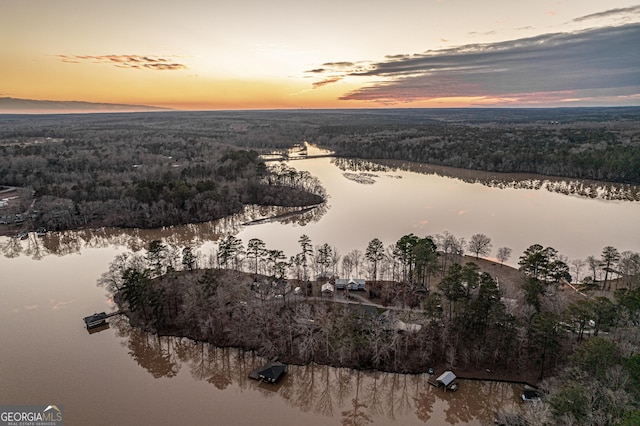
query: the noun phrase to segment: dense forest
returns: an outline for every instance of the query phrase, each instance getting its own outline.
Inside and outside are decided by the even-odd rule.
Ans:
[[[524,124],[485,123],[481,124],[457,123],[370,125],[346,125],[321,127],[320,144],[333,150],[340,156],[372,159],[401,160],[496,172],[529,173],[635,184],[640,183],[640,122],[637,116],[635,122],[566,123]]]
[[[0,185],[29,189],[35,195],[33,209],[40,213],[34,226],[62,229],[92,226],[153,227],[207,221],[236,213],[248,204],[299,206],[320,203],[324,194],[317,182],[309,175],[295,175],[286,170],[277,177],[259,157],[260,153],[286,149],[305,140],[335,151],[337,156],[402,160],[499,172],[526,172],[636,184],[640,182],[640,110],[636,108],[587,108],[580,109],[503,110],[497,109],[459,110],[369,110],[192,112],[62,115],[0,115]]]
[[[328,244],[313,246],[307,236],[300,237],[300,252],[287,260],[278,249],[267,249],[259,239],[250,240],[246,247],[232,235],[219,242],[214,268],[198,264],[198,257],[188,246],[179,254],[159,240],[150,242],[146,255],[126,253],[118,256],[101,280],[134,325],[165,335],[185,336],[220,346],[236,346],[268,358],[276,356],[286,362],[327,364],[337,366],[398,372],[426,372],[430,367],[450,368],[479,377],[539,381],[545,394],[542,406],[535,404],[523,410],[535,422],[507,424],[545,424],[562,425],[585,424],[614,425],[638,415],[640,404],[640,365],[638,325],[640,321],[640,258],[637,253],[631,255],[635,271],[611,290],[611,276],[619,277],[623,257],[612,247],[605,247],[598,262],[598,281],[583,280],[578,289],[569,288],[569,266],[555,249],[532,244],[519,258],[520,271],[494,264],[495,278],[487,271],[490,264],[477,257],[491,250],[490,238],[477,233],[466,244],[450,235],[420,238],[412,234],[404,236],[386,250],[375,237],[360,255],[359,267],[370,275],[367,293],[354,291],[339,295],[321,291],[323,282],[335,282],[333,254]],[[376,280],[384,262],[391,262],[394,280]],[[287,287],[284,276],[298,277],[289,281],[303,290],[298,294]],[[353,267],[351,253],[342,264],[343,273]],[[509,259],[510,250],[499,248],[499,259]],[[465,251],[473,253],[475,261],[463,256]],[[326,277],[308,281],[309,274]]]
[[[550,176],[528,173],[503,173],[456,168],[401,160],[365,160],[358,158],[346,158],[342,157],[331,160],[337,167],[346,172],[345,177],[350,177],[349,172],[393,172],[397,170],[406,170],[414,173],[429,174],[457,179],[470,183],[479,183],[488,187],[538,190],[543,189],[553,192],[590,198],[600,198],[608,200],[617,200],[640,201],[640,186],[629,184],[608,182],[593,180]],[[353,175],[362,177],[362,173]]]
[[[35,198],[34,210],[40,213],[35,219],[36,225],[58,230],[85,226],[156,227],[213,220],[237,213],[247,204],[293,206],[313,205],[323,202],[324,190],[313,176],[284,167],[268,169],[255,150],[240,149],[229,145],[214,135],[207,137],[191,137],[187,133],[166,133],[160,128],[148,132],[126,120],[120,125],[85,125],[81,118],[64,125],[51,124],[51,129],[34,131],[42,137],[35,137],[28,127],[13,131],[13,136],[8,138],[6,132],[0,146],[0,180],[4,185],[27,188],[33,191]]]

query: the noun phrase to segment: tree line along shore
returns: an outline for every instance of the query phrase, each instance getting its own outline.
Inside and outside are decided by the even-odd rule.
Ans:
[[[156,227],[208,221],[236,213],[246,204],[297,206],[317,204],[323,196],[318,184],[306,175],[287,180],[288,171],[276,179],[258,155],[285,149],[306,140],[331,150],[341,157],[409,161],[486,171],[532,173],[634,184],[640,184],[640,129],[638,108],[613,108],[573,109],[529,110],[410,110],[185,112],[40,116],[0,115],[0,185],[27,189],[35,195],[21,206],[39,211],[33,226],[59,230],[89,226]]]
[[[100,280],[113,293],[120,308],[126,310],[132,324],[157,334],[187,337],[219,346],[232,346],[291,363],[317,363],[343,367],[405,373],[422,373],[433,367],[452,368],[463,376],[537,383],[544,391],[547,410],[535,412],[549,424],[574,424],[606,418],[597,424],[615,424],[638,415],[640,388],[639,324],[640,320],[640,287],[637,274],[623,285],[619,278],[598,276],[599,280],[569,285],[568,266],[555,249],[532,244],[519,258],[519,270],[480,258],[483,249],[464,257],[465,249],[442,251],[442,238],[418,237],[409,233],[390,246],[398,280],[379,280],[382,257],[387,255],[374,238],[362,254],[360,269],[368,275],[366,291],[322,292],[323,284],[336,283],[326,245],[313,246],[307,236],[300,237],[300,252],[286,260],[279,250],[268,250],[260,240],[252,239],[244,251],[232,237],[221,241],[215,255],[205,264],[189,246],[178,252],[159,241],[150,243],[146,255],[126,253],[117,257]],[[614,270],[609,247],[604,249],[600,268]],[[487,242],[480,233],[471,240]]]

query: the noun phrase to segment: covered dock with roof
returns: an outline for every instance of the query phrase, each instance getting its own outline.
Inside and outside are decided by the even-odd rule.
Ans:
[[[434,380],[431,377],[428,382],[433,385],[437,387],[443,387],[445,391],[453,391],[457,390],[456,375],[452,371],[448,370],[444,372]]]
[[[249,378],[256,380],[260,380],[269,383],[275,383],[279,381],[286,372],[287,368],[286,364],[279,362],[274,359],[274,360],[267,362],[263,367],[254,370],[249,374]]]

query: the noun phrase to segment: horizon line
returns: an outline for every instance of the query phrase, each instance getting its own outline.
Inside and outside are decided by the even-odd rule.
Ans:
[[[67,110],[45,109],[40,110],[30,109],[0,110],[0,115],[71,115],[104,114],[169,113],[222,112],[295,112],[351,111],[416,110],[531,110],[558,110],[581,109],[620,109],[625,108],[629,109],[640,108],[640,105],[589,105],[571,106],[567,105],[557,106],[472,106],[436,107],[343,107],[321,108],[237,108],[215,109],[180,109],[149,106],[150,110],[145,110],[145,105],[130,105],[139,108],[130,110],[110,110],[106,109],[100,110],[93,110],[71,109]],[[110,105],[120,105],[126,108],[126,104],[106,104]]]

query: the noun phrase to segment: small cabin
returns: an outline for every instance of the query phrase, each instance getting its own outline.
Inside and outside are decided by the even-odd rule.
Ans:
[[[87,329],[98,327],[103,325],[106,323],[107,315],[104,311],[100,313],[96,313],[90,316],[84,318],[84,321]]]

